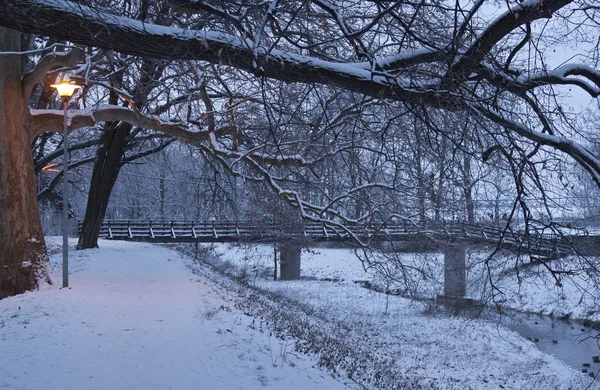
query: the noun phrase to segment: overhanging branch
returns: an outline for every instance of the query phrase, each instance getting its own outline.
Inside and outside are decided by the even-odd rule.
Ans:
[[[140,128],[162,132],[189,144],[198,146],[205,141],[215,144],[216,139],[236,129],[228,126],[211,131],[191,131],[185,123],[172,122],[156,116],[147,116],[124,107],[112,106],[101,106],[99,107],[68,111],[68,123],[69,131],[84,127],[88,127],[100,122],[125,122]],[[64,125],[64,119],[63,112],[59,110],[44,110],[30,109],[30,115],[27,125],[35,136],[48,131],[60,131]],[[251,157],[262,164],[275,165],[288,165],[301,166],[309,164],[299,155],[287,156],[271,156],[252,151],[231,151],[215,147],[215,153],[232,158],[242,158]]]
[[[376,97],[425,104],[436,107],[455,108],[462,104],[451,92],[429,87],[415,88],[406,80],[389,75],[374,74],[371,70],[349,64],[329,61],[260,46],[255,48],[252,41],[227,34],[203,30],[190,30],[149,24],[103,12],[70,1],[48,0],[12,0],[0,3],[0,24],[23,32],[49,35],[77,43],[143,57],[174,60],[199,60],[232,66],[259,76],[274,78],[287,82],[311,82],[336,85],[345,89]],[[417,52],[421,60],[431,59],[430,53]],[[409,57],[395,62],[396,66],[404,63],[413,64]]]
[[[25,74],[22,81],[23,105],[28,106],[32,91],[35,85],[43,82],[47,74],[53,69],[59,67],[63,67],[72,68],[84,60],[84,55],[83,51],[77,48],[74,48],[66,53],[52,53],[45,56],[42,59],[33,70]]]

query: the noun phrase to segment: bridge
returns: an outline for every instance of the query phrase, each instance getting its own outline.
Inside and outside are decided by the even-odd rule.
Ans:
[[[575,253],[574,244],[576,237],[569,237],[555,234],[539,234],[510,230],[487,224],[469,223],[457,221],[415,223],[408,221],[386,223],[376,228],[362,225],[348,225],[343,228],[325,223],[307,222],[296,225],[257,221],[226,221],[212,220],[208,221],[186,220],[106,220],[102,223],[100,236],[106,239],[163,243],[187,242],[196,243],[247,242],[281,242],[280,279],[285,280],[298,279],[300,275],[300,248],[293,244],[300,238],[305,238],[319,242],[351,242],[358,239],[362,242],[374,242],[397,241],[411,243],[427,250],[444,253],[444,296],[449,297],[464,297],[466,289],[466,255],[465,246],[476,244],[493,244],[512,251],[538,256],[547,259],[563,257]],[[598,248],[594,241],[594,251]]]
[[[358,239],[363,242],[380,241],[418,241],[426,238],[443,243],[453,242],[498,244],[504,248],[542,256],[561,256],[573,254],[572,242],[566,237],[555,234],[540,234],[506,230],[506,233],[496,225],[460,222],[456,221],[413,223],[408,221],[387,223],[375,228],[362,225],[347,225],[344,229],[324,223],[308,222],[298,225],[253,221],[219,221],[175,220],[105,220],[102,225],[100,236],[107,239],[164,243],[169,242],[201,242],[205,243],[226,242],[270,242],[287,238],[305,237],[317,242],[328,241],[336,242]]]

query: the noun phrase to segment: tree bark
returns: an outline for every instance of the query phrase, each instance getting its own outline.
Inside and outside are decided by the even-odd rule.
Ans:
[[[79,237],[77,249],[84,249],[97,248],[101,225],[104,218],[112,190],[117,179],[127,144],[127,140],[132,129],[132,125],[122,122],[107,122],[102,137],[101,146],[98,151],[96,161],[94,165],[87,202],[86,211]]]
[[[277,243],[274,243],[273,246],[273,252],[274,258],[273,256],[274,265],[273,280],[276,281],[277,281],[278,266],[277,265]]]
[[[50,282],[50,271],[47,251],[38,210],[33,161],[31,153],[32,136],[25,126],[28,113],[24,98],[21,80],[21,64],[19,56],[4,55],[0,57],[0,273],[0,299],[34,289],[44,280]],[[0,27],[0,51],[20,51],[20,32]]]
[[[422,164],[422,145],[420,137],[418,131],[415,135],[414,154],[414,165],[417,184],[416,188],[417,204],[419,219],[422,222],[426,220],[426,200],[425,177],[421,164]]]
[[[446,176],[447,162],[446,157],[448,145],[448,141],[446,137],[442,137],[441,143],[442,141],[440,156],[438,162],[438,168],[439,174],[437,186],[437,192],[435,195],[435,215],[434,217],[435,221],[441,221],[442,219],[441,210],[443,206],[444,201],[448,202],[445,196],[442,195],[445,189],[447,190],[446,185]],[[449,191],[445,191],[447,193]]]
[[[84,249],[97,248],[101,225],[107,209],[111,194],[118,177],[120,169],[124,162],[125,153],[130,143],[130,136],[133,128],[132,124],[122,121],[106,122],[94,167],[90,187],[86,211],[79,237],[77,249]],[[144,105],[152,88],[150,83],[157,79],[164,69],[164,65],[152,60],[144,60],[141,69],[141,76],[133,93],[135,104],[139,107]],[[109,100],[110,104],[115,105],[119,97],[113,92]]]
[[[475,223],[475,214],[474,216],[475,205],[473,197],[473,184],[471,172],[471,157],[469,153],[465,152],[463,158],[463,168],[462,172],[463,174],[463,188],[465,199],[465,205],[467,221],[470,223]],[[467,146],[470,141],[470,131],[467,123],[466,125],[465,123],[463,131],[463,137]]]

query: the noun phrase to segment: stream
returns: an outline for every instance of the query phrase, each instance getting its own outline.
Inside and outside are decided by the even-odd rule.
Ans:
[[[473,301],[459,311],[463,315],[474,316],[481,319],[500,324],[518,333],[523,337],[531,341],[543,352],[554,356],[576,370],[586,373],[592,377],[600,376],[600,330],[589,325],[584,325],[581,321],[567,320],[540,314],[526,313],[510,309],[504,309],[502,314],[488,307],[482,310],[481,305]],[[381,289],[367,281],[353,281],[366,289],[382,293],[386,293]],[[457,302],[451,299],[447,302],[451,306]],[[425,301],[431,301],[428,299],[421,299]]]
[[[600,372],[600,332],[596,329],[584,325],[580,322],[555,318],[550,316],[512,311],[501,316],[497,313],[492,313],[490,309],[484,317],[493,321],[499,321],[503,325],[533,342],[542,351],[548,354],[553,355],[575,369],[587,373],[591,376],[597,376]]]

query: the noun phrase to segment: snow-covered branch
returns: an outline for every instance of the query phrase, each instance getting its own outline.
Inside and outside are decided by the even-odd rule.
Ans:
[[[155,116],[147,116],[124,107],[112,106],[102,106],[68,111],[68,126],[71,131],[79,128],[91,126],[99,122],[118,121],[129,123],[137,127],[163,132],[167,134],[193,144],[206,140],[207,132],[203,131],[197,132],[190,131],[184,124],[165,120]],[[31,116],[29,120],[28,127],[31,129],[33,137],[47,131],[60,131],[63,127],[64,116],[61,110],[46,110],[30,109]]]
[[[262,164],[288,166],[303,166],[308,164],[300,155],[273,156],[255,151],[248,152],[227,150],[219,147],[216,139],[235,129],[226,126],[212,131],[208,130],[192,131],[187,124],[166,120],[154,115],[145,115],[124,107],[112,106],[101,106],[99,107],[68,111],[68,130],[72,131],[79,128],[92,126],[99,122],[125,122],[137,127],[164,133],[192,145],[196,145],[210,141],[215,153],[225,157],[238,159],[250,157]],[[63,112],[59,110],[46,110],[30,109],[30,116],[28,126],[31,130],[34,137],[48,131],[60,131],[64,125],[64,119]]]
[[[542,18],[551,18],[553,13],[570,4],[574,0],[527,0],[519,3],[508,10],[491,22],[488,26],[474,41],[464,53],[459,54],[447,76],[455,79],[466,78],[478,66],[490,52],[495,45],[520,26]]]
[[[28,106],[31,95],[34,86],[43,82],[48,73],[53,69],[59,67],[63,67],[72,68],[84,60],[84,54],[82,50],[77,48],[74,48],[65,53],[57,52],[45,55],[33,70],[25,74],[22,80],[22,84],[23,104]]]
[[[44,155],[40,158],[34,161],[34,165],[36,174],[42,171],[48,164],[55,159],[59,158],[63,152],[62,148],[58,148],[50,153]],[[83,142],[78,142],[74,144],[69,145],[69,151],[71,152],[88,148],[100,144],[100,139],[94,138]]]
[[[461,104],[454,95],[446,91],[429,88],[415,89],[408,80],[390,75],[377,75],[361,66],[346,63],[329,61],[261,46],[254,48],[251,40],[222,33],[204,30],[192,30],[148,24],[96,10],[69,1],[55,0],[13,0],[8,3],[0,3],[0,25],[26,32],[51,35],[77,43],[109,49],[128,54],[152,58],[176,60],[200,60],[232,66],[260,76],[275,78],[287,82],[312,82],[337,85],[349,90],[381,98],[425,103],[437,107],[455,107]],[[404,62],[410,64],[409,58],[393,62],[395,67]],[[430,58],[430,54],[417,52],[419,58]]]
[[[600,96],[600,72],[586,65],[580,64],[565,64],[552,71],[544,72],[528,77],[521,76],[516,80],[524,89],[530,89],[535,87],[553,84],[570,85],[575,85],[586,91],[589,95],[595,98]]]
[[[507,128],[528,139],[538,143],[561,151],[575,159],[581,165],[591,174],[594,181],[600,186],[600,159],[593,154],[588,148],[570,139],[554,135],[542,133],[531,129],[523,125],[505,118],[500,113],[484,107],[474,105],[473,109],[489,119]]]

